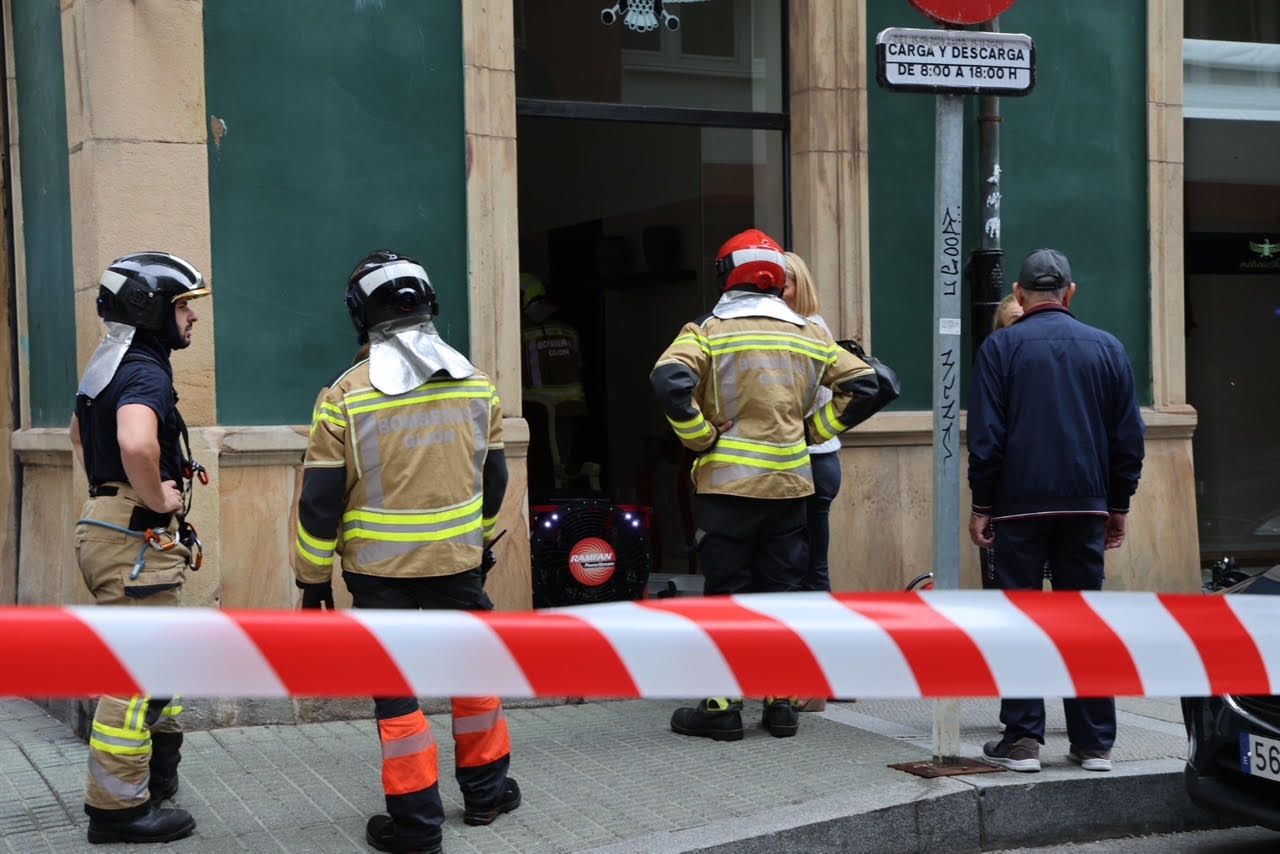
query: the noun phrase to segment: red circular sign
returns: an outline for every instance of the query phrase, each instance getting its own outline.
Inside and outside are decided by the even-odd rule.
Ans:
[[[599,538],[586,538],[581,540],[571,549],[569,559],[569,569],[572,576],[583,585],[590,587],[601,586],[612,578],[616,570],[616,553],[609,543]]]
[[[962,25],[978,24],[991,20],[1011,8],[1017,0],[909,0],[910,4],[922,13],[938,22]]]

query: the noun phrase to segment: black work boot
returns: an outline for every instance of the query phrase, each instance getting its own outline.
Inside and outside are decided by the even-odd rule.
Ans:
[[[799,710],[796,704],[788,697],[778,699],[766,699],[763,707],[762,726],[766,729],[775,737],[781,738],[795,736],[798,730]]]
[[[743,728],[741,716],[742,701],[731,701],[726,698],[710,698],[702,700],[696,707],[680,707],[672,714],[671,727],[674,732],[685,735],[710,738],[719,741],[728,741],[741,740],[743,736]]]
[[[397,854],[442,854],[442,845],[439,836],[433,841],[417,841],[403,837],[397,831],[391,815],[381,814],[370,818],[366,827],[366,841],[370,846],[379,851]]]
[[[191,835],[197,823],[187,811],[180,809],[161,809],[153,802],[149,801],[137,807],[120,810],[104,810],[85,805],[85,813],[91,817],[86,837],[91,844],[114,843],[163,843],[178,840]]]
[[[475,826],[489,825],[502,814],[511,812],[520,806],[522,798],[520,789],[515,779],[507,776],[504,791],[495,803],[484,807],[465,805],[463,821],[468,825]]]
[[[179,785],[177,768],[181,759],[180,750],[183,740],[183,732],[152,732],[152,751],[149,767],[150,772],[149,789],[152,801],[157,802],[173,798],[177,792]]]

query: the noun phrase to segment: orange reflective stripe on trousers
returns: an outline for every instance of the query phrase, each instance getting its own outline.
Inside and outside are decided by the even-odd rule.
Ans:
[[[409,714],[379,721],[379,731],[383,756],[382,771],[384,791],[388,795],[399,795],[421,791],[436,785],[438,778],[438,748],[432,735],[429,723],[420,710]]]
[[[456,765],[460,768],[471,768],[486,765],[508,756],[511,751],[511,741],[506,717],[500,701],[497,697],[479,698],[453,698],[453,732],[456,748]]]

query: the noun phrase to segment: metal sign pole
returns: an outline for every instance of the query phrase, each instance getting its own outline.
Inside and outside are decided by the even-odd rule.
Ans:
[[[934,252],[935,283],[933,312],[935,340],[933,375],[934,453],[933,515],[934,519],[934,588],[945,590],[959,590],[960,506],[960,389],[962,237],[962,203],[964,95],[942,94],[937,96],[936,137]],[[956,761],[959,753],[958,703],[954,700],[943,700],[936,703],[934,719],[934,761],[943,764]]]

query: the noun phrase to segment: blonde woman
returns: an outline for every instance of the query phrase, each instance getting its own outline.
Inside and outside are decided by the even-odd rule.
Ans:
[[[1005,296],[997,306],[993,319],[992,332],[1008,327],[1023,315],[1023,307],[1017,302],[1016,295],[1011,293]]]
[[[830,591],[828,555],[829,545],[829,510],[841,486],[841,470],[838,458],[840,439],[836,437],[826,442],[809,447],[815,492],[807,501],[807,517],[809,548],[809,563],[803,590]],[[794,311],[830,332],[828,325],[821,316],[819,298],[809,269],[803,258],[788,251],[785,255],[788,263],[783,299]],[[820,386],[814,404],[814,410],[824,405],[833,397],[831,390]]]

